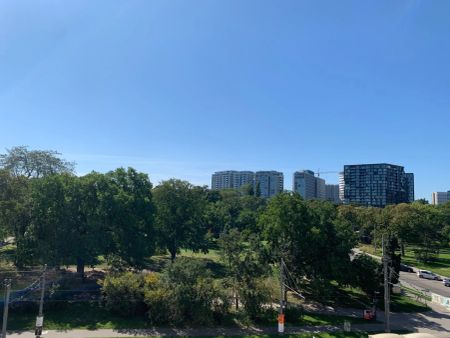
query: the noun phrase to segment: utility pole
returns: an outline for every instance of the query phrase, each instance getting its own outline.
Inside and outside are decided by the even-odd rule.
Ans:
[[[41,294],[39,306],[39,311],[38,315],[36,319],[36,325],[35,334],[36,338],[40,338],[42,334],[43,322],[43,307],[45,291],[45,281],[47,265],[45,265],[43,271],[41,279]]]
[[[278,333],[284,333],[284,329],[285,317],[284,311],[286,304],[285,295],[286,297],[285,286],[284,265],[284,261],[282,257],[281,256],[280,263],[280,305],[278,319]]]
[[[388,333],[390,332],[390,295],[389,280],[389,276],[388,267],[389,259],[387,255],[386,242],[385,236],[383,233],[382,238],[382,247],[383,253],[382,257],[383,261],[384,283],[384,296],[385,324],[385,332]]]
[[[5,295],[4,308],[3,317],[2,334],[2,338],[6,338],[6,332],[8,315],[8,311],[10,294],[11,283],[11,279],[6,279],[4,280],[5,288]]]

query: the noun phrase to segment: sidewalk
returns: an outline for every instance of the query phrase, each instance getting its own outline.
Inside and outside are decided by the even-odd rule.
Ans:
[[[259,327],[246,329],[234,328],[214,328],[192,329],[161,329],[157,328],[153,329],[132,329],[114,330],[110,329],[90,330],[77,330],[63,331],[51,330],[42,337],[47,338],[100,338],[131,337],[154,336],[223,336],[250,335],[277,334],[277,327]],[[286,327],[285,334],[311,333],[330,332],[343,331],[343,326],[308,326],[304,327]],[[384,328],[383,324],[361,324],[352,326],[352,331],[362,331],[381,332]],[[12,332],[7,334],[7,338],[35,338],[34,332]]]

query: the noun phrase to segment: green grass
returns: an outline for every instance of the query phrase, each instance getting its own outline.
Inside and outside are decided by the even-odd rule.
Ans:
[[[286,309],[286,326],[330,326],[343,325],[345,321],[349,321],[352,324],[371,324],[376,322],[368,322],[362,318],[362,310],[361,313],[361,317],[357,317],[328,314],[323,314],[304,311],[300,308],[295,307]],[[278,312],[274,310],[267,310],[257,322],[256,324],[263,326],[272,326],[276,325],[277,321]]]
[[[201,261],[205,263],[207,268],[211,270],[214,278],[223,278],[225,274],[225,267],[221,261],[218,250],[214,249],[210,249],[207,253],[198,252],[194,252],[191,250],[181,250],[180,254],[177,255],[177,258],[182,257],[186,257],[193,260]],[[164,255],[156,255],[149,258],[147,269],[158,272],[162,271],[170,262],[170,257],[169,253]]]
[[[358,243],[358,248],[362,251],[369,254],[377,256],[381,256],[381,249],[378,245],[377,247],[377,250],[375,250],[374,246],[370,244],[364,244],[360,243],[359,245]]]
[[[351,317],[347,316],[342,316],[322,314],[312,314],[306,313],[300,317],[298,321],[293,323],[292,326],[313,326],[330,325],[335,326],[339,325],[343,325],[345,321],[349,321],[352,324],[372,324],[377,322],[367,321],[362,318]]]
[[[411,297],[418,297],[423,300],[430,302],[431,302],[432,298],[424,293],[412,288],[407,287],[403,285],[402,284],[402,289],[408,293]]]
[[[405,295],[400,295],[394,294],[391,298],[391,302],[390,309],[392,312],[413,313],[430,311],[430,308],[424,304],[416,301],[413,299]],[[382,302],[379,307],[384,310],[384,304]]]
[[[142,329],[154,327],[149,322],[145,316],[137,316],[123,317],[112,314],[94,302],[90,303],[86,302],[75,302],[66,304],[62,303],[57,303],[58,307],[48,308],[44,308],[44,328],[50,330],[91,329]],[[343,324],[346,320],[354,324],[368,323],[360,318],[309,313],[304,313],[295,310],[287,313],[287,326],[296,326],[337,325]],[[10,309],[8,324],[8,330],[33,330],[34,328],[37,311],[37,306],[34,306],[27,310]],[[260,321],[256,324],[266,326],[276,325],[277,319],[277,314],[273,311],[268,311],[267,315]],[[231,316],[226,322],[228,327],[236,327],[238,326]]]
[[[450,277],[450,248],[442,248],[439,250],[439,254],[434,261],[429,262],[425,262],[419,261],[415,258],[414,251],[414,247],[408,245],[405,249],[405,256],[401,256],[402,263],[420,268],[420,269],[429,270],[437,274]],[[374,249],[373,245],[361,244],[357,247],[363,251],[376,256],[381,256],[381,248]]]
[[[402,257],[402,262],[406,264],[415,266],[422,269],[432,271],[440,275],[446,276],[450,276],[450,249],[447,248],[439,250],[439,254],[435,261],[429,262],[422,262],[415,259],[414,253],[412,247],[407,247],[405,251],[405,256]]]
[[[145,317],[133,316],[135,317],[126,318],[114,315],[99,306],[95,303],[70,303],[65,305],[61,302],[61,307],[52,309],[44,309],[44,327],[49,330],[56,329],[68,330],[73,329],[117,329],[134,328],[138,329],[151,327]],[[37,312],[37,308],[26,311],[24,310],[10,310],[8,322],[8,330],[34,330]]]

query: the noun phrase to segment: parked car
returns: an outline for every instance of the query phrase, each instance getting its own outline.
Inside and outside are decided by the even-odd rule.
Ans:
[[[430,271],[424,270],[418,270],[417,273],[418,277],[421,278],[435,280],[440,280],[441,278],[437,275]]]
[[[444,277],[446,278],[443,278],[442,282],[444,286],[450,286],[450,278]]]
[[[400,264],[400,271],[413,273],[414,271],[412,267],[405,264]]]

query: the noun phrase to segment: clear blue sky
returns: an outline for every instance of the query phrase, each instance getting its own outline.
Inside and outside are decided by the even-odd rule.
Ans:
[[[0,7],[0,150],[17,145],[28,145],[33,149],[54,149],[76,162],[79,175],[94,170],[103,172],[121,166],[131,166],[148,173],[153,183],[172,177],[186,179],[196,184],[209,184],[212,171],[228,169],[259,170],[279,170],[285,173],[286,188],[290,189],[293,171],[300,169],[340,171],[344,164],[387,162],[401,165],[416,174],[416,197],[429,199],[432,191],[450,190],[450,0],[302,1],[198,0],[36,1],[2,0]],[[323,175],[327,181],[337,183],[337,174]]]

